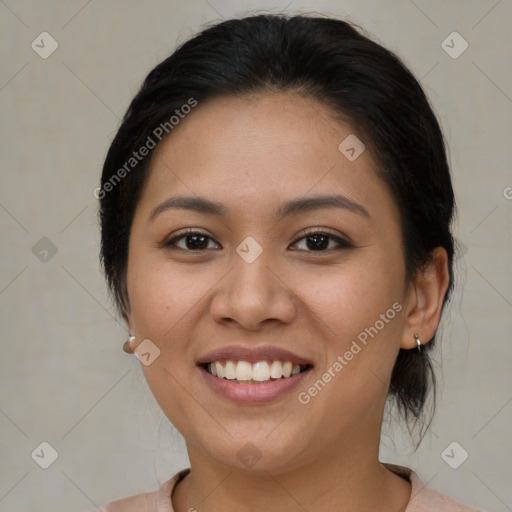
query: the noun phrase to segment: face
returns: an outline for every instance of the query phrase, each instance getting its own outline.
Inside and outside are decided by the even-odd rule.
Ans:
[[[368,147],[354,160],[350,148],[343,153],[338,146],[357,129],[334,119],[327,108],[315,101],[288,93],[217,99],[199,106],[177,126],[157,150],[131,227],[127,276],[129,326],[139,342],[148,338],[144,349],[151,364],[141,364],[149,386],[164,413],[185,438],[191,460],[246,469],[257,459],[254,469],[281,471],[304,464],[322,463],[340,453],[360,458],[377,448],[383,410],[392,368],[398,352],[405,324],[404,306],[407,296],[402,238],[398,209],[388,188],[376,175],[377,164]],[[178,196],[197,200],[175,204]],[[224,378],[209,373],[227,372]]]

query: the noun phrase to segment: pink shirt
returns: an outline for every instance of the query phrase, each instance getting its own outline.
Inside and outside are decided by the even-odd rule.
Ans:
[[[461,505],[449,497],[425,486],[415,472],[407,468],[395,465],[385,464],[390,470],[405,477],[412,485],[411,498],[405,512],[483,512],[477,509]],[[175,476],[161,484],[160,488],[156,491],[140,494],[126,498],[105,503],[99,508],[104,512],[174,512],[171,500],[171,494],[177,483],[189,473],[191,469],[186,469],[179,472]]]

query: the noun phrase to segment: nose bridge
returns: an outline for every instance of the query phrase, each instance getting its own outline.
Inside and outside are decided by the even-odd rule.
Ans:
[[[254,329],[260,323],[270,319],[278,319],[284,322],[290,322],[295,312],[295,306],[289,289],[277,276],[276,262],[270,248],[265,248],[249,236],[238,246],[233,254],[232,268],[222,285],[224,289],[218,298],[213,301],[212,312],[218,320],[230,318],[247,328]]]
[[[233,257],[233,274],[231,282],[231,293],[237,295],[239,299],[246,300],[252,298],[252,302],[256,303],[259,301],[268,302],[271,294],[275,287],[272,274],[270,270],[273,260],[270,248],[261,246],[253,237],[247,237],[236,249],[236,253]]]

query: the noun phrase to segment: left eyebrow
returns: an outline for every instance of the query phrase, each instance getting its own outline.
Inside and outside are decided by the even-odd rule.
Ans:
[[[291,200],[281,205],[277,211],[277,217],[281,219],[295,214],[299,214],[318,209],[333,208],[341,208],[369,218],[371,214],[360,204],[343,195],[321,195],[319,196],[307,197]],[[186,209],[217,216],[226,216],[229,212],[228,208],[221,203],[216,202],[200,197],[194,197],[176,196],[167,199],[153,209],[148,220],[151,220],[164,211],[175,208],[180,209]]]
[[[322,195],[320,196],[306,197],[299,199],[289,201],[285,203],[279,208],[278,213],[279,218],[283,218],[295,214],[323,208],[339,208],[348,210],[354,213],[360,214],[369,218],[370,216],[369,212],[360,204],[343,195]]]

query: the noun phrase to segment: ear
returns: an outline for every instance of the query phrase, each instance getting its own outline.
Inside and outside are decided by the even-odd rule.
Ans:
[[[134,327],[132,323],[131,314],[131,309],[126,282],[124,278],[121,283],[120,290],[120,295],[119,299],[121,311],[122,316],[130,333],[133,332]]]
[[[134,327],[132,318],[131,311],[129,304],[123,303],[122,308],[122,316],[126,324],[128,331],[128,332],[133,333],[133,331]]]
[[[415,338],[416,333],[422,344],[429,342],[434,336],[439,324],[444,298],[449,285],[448,257],[445,248],[437,247],[432,252],[431,259],[422,270],[418,272],[409,292],[406,309],[406,319],[403,336],[400,347],[404,349],[412,349],[418,347]]]
[[[122,308],[122,316],[125,321],[128,330],[128,334],[132,335],[134,331],[133,332],[134,327],[132,321],[130,311],[123,303]],[[128,338],[123,345],[123,351],[129,354],[133,354],[135,349],[131,345],[133,341]]]
[[[127,311],[123,308],[122,316],[126,324],[127,328],[130,333],[133,332],[133,327],[130,314],[126,312]]]

